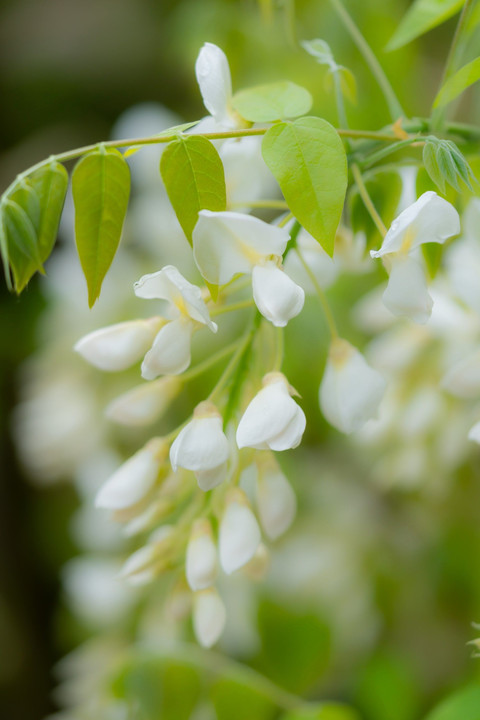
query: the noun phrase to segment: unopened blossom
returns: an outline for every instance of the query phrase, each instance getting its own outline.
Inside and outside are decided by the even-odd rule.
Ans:
[[[376,417],[378,408],[386,388],[386,382],[380,373],[369,366],[361,353],[348,342],[337,337],[332,342],[323,378],[320,386],[319,397],[321,410],[328,422],[340,431],[348,434],[361,428],[367,420]]]
[[[261,542],[258,547],[253,557],[243,568],[244,573],[250,580],[258,581],[263,579],[269,567],[270,561],[270,555],[267,547]]]
[[[280,451],[296,447],[300,444],[306,424],[305,414],[292,397],[295,392],[283,374],[278,372],[273,372],[266,375],[262,380],[263,387],[255,396],[246,409],[238,425],[236,436],[237,443],[239,448],[247,447]]]
[[[148,583],[155,579],[160,573],[168,567],[178,544],[174,527],[170,525],[164,525],[155,530],[149,538],[148,543],[140,548],[127,558],[121,570],[121,576],[125,578],[131,585],[143,585]]]
[[[89,363],[102,370],[111,372],[125,370],[140,360],[151,346],[153,341],[163,322],[161,318],[155,317],[144,320],[137,320],[120,323],[96,330],[80,339],[74,346],[75,351],[84,357]]]
[[[224,604],[216,589],[212,587],[195,593],[193,604],[193,626],[196,638],[201,645],[208,648],[215,644],[222,634],[225,625],[226,617],[226,612]]]
[[[135,284],[134,289],[138,298],[164,300],[164,306],[161,315],[168,320],[158,332],[151,348],[145,356],[142,365],[142,377],[150,381],[163,374],[180,374],[189,366],[191,359],[191,338],[194,331],[199,325],[207,325],[212,332],[217,332],[217,325],[211,321],[208,310],[202,297],[200,288],[188,282],[174,266],[169,265],[154,273],[145,275]]]
[[[188,544],[186,554],[186,575],[187,581],[191,589],[195,591],[205,589],[213,585],[216,578],[218,569],[217,556],[217,551],[210,522],[203,517],[194,523]]]
[[[261,524],[264,531],[271,540],[275,540],[287,530],[293,521],[296,511],[296,497],[287,479],[273,459],[268,458],[266,462],[258,462],[258,476],[256,486],[256,503]]]
[[[145,447],[138,451],[122,465],[107,481],[100,489],[95,500],[96,507],[112,510],[124,510],[136,505],[147,497],[156,484],[162,466],[166,460],[167,452],[167,447],[163,439],[153,439]]]
[[[238,273],[251,273],[254,300],[260,312],[277,327],[284,327],[290,319],[300,313],[304,303],[304,291],[284,271],[282,265],[282,257],[289,239],[288,231],[251,216],[228,211],[220,212],[201,210],[192,235],[195,261],[203,277],[209,282],[216,285],[224,285]]]
[[[144,426],[152,423],[160,418],[181,389],[181,380],[175,376],[166,376],[158,380],[137,386],[111,401],[105,411],[106,416],[111,420],[120,424],[130,426]]]
[[[434,192],[430,191],[423,194],[417,201],[407,208],[396,218],[385,236],[380,250],[371,252],[372,258],[384,258],[389,274],[389,281],[383,297],[384,305],[395,315],[408,317],[418,323],[423,324],[427,322],[431,314],[433,302],[429,294],[424,268],[414,253],[422,244],[434,242],[442,244],[449,238],[460,233],[459,215],[453,206]]]
[[[261,537],[259,526],[245,494],[242,490],[235,488],[228,496],[226,506],[220,523],[219,534],[219,546],[220,562],[225,573],[230,574],[247,564],[254,556],[260,543]]]
[[[214,122],[213,127],[218,126],[222,129],[232,129],[244,126],[244,122],[232,107],[232,86],[231,75],[228,60],[225,54],[218,46],[208,42],[203,45],[197,58],[195,68],[196,76],[204,104]]]
[[[209,402],[202,402],[195,409],[193,418],[181,431],[173,443],[170,450],[170,458],[173,469],[176,473],[178,467],[193,471],[202,490],[207,491],[217,486],[225,479],[230,451],[228,440],[223,431],[222,418],[215,406]]]

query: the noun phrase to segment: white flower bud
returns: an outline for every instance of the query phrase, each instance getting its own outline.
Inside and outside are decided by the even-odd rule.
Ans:
[[[97,330],[81,338],[73,348],[91,364],[104,371],[123,371],[139,361],[150,347],[163,321],[161,318],[156,317],[145,320],[138,320],[120,323]]]
[[[160,375],[179,375],[189,367],[191,360],[191,340],[194,329],[194,323],[187,318],[182,317],[165,324],[159,331],[150,350],[146,353],[141,369],[142,377],[147,380],[153,380]]]
[[[226,614],[224,603],[215,588],[209,588],[209,589],[197,592],[194,597],[193,612],[193,625],[196,638],[201,645],[208,648],[215,644],[221,635],[225,626]]]
[[[217,575],[217,552],[213,537],[212,529],[208,520],[203,518],[196,521],[193,527],[187,548],[186,555],[186,575],[189,586],[195,591],[205,589],[213,585]]]
[[[282,269],[278,267],[275,261],[271,260],[263,264],[256,265],[252,271],[253,298],[257,307],[264,317],[277,327],[285,327],[290,319],[299,314],[303,307],[305,298],[304,290],[291,279]]]
[[[270,449],[280,451],[297,447],[300,442],[305,429],[306,421],[304,413],[290,395],[295,392],[289,385],[284,375],[280,373],[268,373],[263,380],[264,386],[251,401],[244,413],[237,428],[236,439],[239,448],[250,447],[257,449]]]
[[[173,526],[167,525],[158,528],[150,537],[148,543],[140,548],[127,558],[121,570],[120,575],[128,580],[131,585],[143,585],[155,579],[168,565],[172,557],[172,553],[175,548],[175,534]]]
[[[449,370],[441,382],[442,388],[446,390],[454,396],[464,398],[470,398],[478,396],[480,392],[480,349],[460,361]]]
[[[325,371],[320,387],[319,398],[321,410],[328,422],[342,432],[348,434],[361,428],[367,420],[375,417],[386,388],[386,382],[382,376],[368,365],[364,357],[347,341],[338,338],[332,341]]]
[[[275,463],[269,463],[264,467],[259,467],[259,473],[256,488],[256,499],[261,525],[266,534],[271,540],[275,540],[289,528],[295,516],[296,510],[296,497],[287,479]]]
[[[251,560],[243,567],[243,571],[248,578],[255,581],[259,581],[263,579],[269,567],[270,559],[270,555],[267,547],[262,543],[260,543],[255,554]]]
[[[108,418],[120,424],[130,426],[142,426],[150,424],[160,418],[181,389],[181,382],[179,378],[172,376],[168,376],[154,382],[145,383],[133,388],[112,401],[107,407],[105,413]]]
[[[101,488],[96,497],[95,503],[96,507],[112,510],[122,510],[132,507],[145,498],[155,485],[161,467],[166,460],[167,448],[162,439],[156,439],[151,441],[143,448],[136,453],[119,468]]]
[[[261,533],[256,519],[249,505],[245,493],[237,488],[230,495],[219,527],[219,546],[220,562],[225,573],[230,574],[250,561],[255,554],[261,539]]]
[[[226,465],[230,452],[228,440],[223,432],[222,425],[222,418],[214,406],[208,402],[203,402],[195,410],[193,420],[181,431],[173,443],[170,450],[170,459],[174,472],[179,467],[194,471],[201,489],[208,490],[219,484],[225,479]]]

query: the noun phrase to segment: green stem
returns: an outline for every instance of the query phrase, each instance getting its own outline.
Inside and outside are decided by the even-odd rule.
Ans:
[[[341,0],[330,0],[333,7],[357,46],[364,58],[382,91],[390,112],[393,121],[395,121],[400,117],[405,117],[405,113],[384,71],[366,40],[344,6]]]
[[[238,346],[236,351],[213,389],[207,399],[212,402],[217,399],[224,389],[234,371],[237,364],[250,342],[252,341],[255,329],[248,331]]]
[[[288,41],[290,45],[293,49],[296,49],[298,42],[296,30],[295,11],[295,0],[283,0],[284,4],[284,21],[285,29]]]
[[[358,165],[352,163],[351,169],[360,195],[366,208],[382,237],[385,237],[387,230],[371,199],[363,179]]]
[[[182,382],[187,382],[202,374],[212,366],[216,364],[224,358],[234,352],[240,342],[238,339],[237,341],[226,346],[216,353],[199,363],[188,371],[182,374]]]
[[[298,247],[295,247],[294,251],[295,251],[303,267],[314,287],[320,301],[332,339],[338,338],[338,332],[332,311],[328,302],[328,300],[323,290],[320,286],[315,276]]]
[[[439,91],[442,88],[448,78],[452,75],[455,65],[455,61],[459,43],[465,27],[469,12],[475,0],[466,0],[463,6],[452,41],[446,61],[439,87]],[[442,127],[445,111],[445,107],[432,109],[431,120],[431,126],[434,130]]]
[[[289,212],[278,224],[278,228],[282,228],[286,225],[294,218],[293,213]]]
[[[275,358],[273,368],[274,371],[280,371],[283,363],[284,353],[284,332],[283,328],[277,327],[275,330],[276,350],[275,354]]]
[[[411,137],[388,146],[372,153],[362,160],[358,160],[358,165],[363,168],[367,168],[377,163],[392,154],[403,148],[411,145],[414,143],[423,141],[421,137],[417,136],[418,137]]]
[[[253,307],[254,303],[253,299],[247,299],[239,302],[228,305],[217,307],[212,308],[210,311],[210,315],[213,317],[222,314],[246,308]]]

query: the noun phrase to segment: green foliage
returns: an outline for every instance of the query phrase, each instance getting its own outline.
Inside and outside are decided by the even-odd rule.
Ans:
[[[154,136],[155,137],[159,138],[172,135],[176,133],[180,134],[181,133],[193,127],[198,124],[198,121],[192,121],[194,122],[189,122],[170,127]],[[147,147],[151,143],[146,143],[148,144],[134,145],[127,149],[124,154],[124,157],[127,158],[134,154],[143,148]]]
[[[440,140],[433,136],[429,136],[426,140],[423,151],[423,160],[426,171],[432,180],[442,193],[445,194],[446,186],[446,182],[460,193],[459,179],[463,181],[471,191],[473,191],[472,182],[476,180],[472,170],[468,163],[454,142],[447,140]]]
[[[269,697],[256,687],[236,679],[221,678],[211,687],[211,697],[215,710],[217,720],[258,720],[270,720],[276,716],[277,711],[276,706]]]
[[[374,173],[367,173],[364,178],[365,185],[374,205],[388,228],[396,215],[402,189],[402,182],[398,172],[390,170],[380,170]],[[366,235],[369,247],[376,247],[382,242],[382,238],[362,200],[355,185],[349,193],[348,205],[353,232],[363,231]]]
[[[368,720],[413,720],[417,720],[419,716],[419,684],[414,671],[409,664],[391,653],[382,652],[375,655],[367,661],[361,670],[355,694],[355,705],[359,706]]]
[[[395,50],[407,44],[418,37],[441,24],[461,10],[465,0],[416,0],[411,6],[403,18],[394,34],[387,45],[387,50]]]
[[[310,110],[313,101],[310,93],[304,88],[292,82],[283,81],[242,90],[234,95],[232,102],[233,108],[245,119],[252,122],[273,122],[281,119],[298,117],[305,114]]]
[[[226,207],[226,191],[223,165],[217,151],[211,142],[200,136],[193,136],[181,137],[169,144],[162,155],[160,166],[160,171],[171,203],[181,226],[188,240],[192,244],[192,233],[198,218],[198,212],[202,209],[207,209],[213,211],[224,211]]]
[[[478,57],[461,68],[451,77],[444,84],[437,95],[434,101],[434,107],[444,107],[456,98],[469,87],[480,79],[480,57]]]
[[[262,671],[282,686],[293,692],[302,693],[313,686],[324,673],[330,653],[330,640],[328,628],[319,616],[311,612],[295,611],[264,599],[259,609],[259,630],[262,643],[262,648],[259,660]]]
[[[338,77],[342,94],[355,104],[357,95],[356,82],[354,75],[349,69],[342,65],[337,64],[328,43],[320,39],[316,39],[309,41],[302,41],[302,46],[310,55],[314,57],[319,64],[325,65],[329,68],[329,72],[326,77],[326,87],[332,86],[332,78],[335,73]]]
[[[360,716],[352,708],[336,703],[319,703],[318,705],[293,711],[281,716],[280,720],[360,720]]]
[[[57,162],[53,161],[46,166],[39,169],[26,178],[20,179],[2,201],[2,209],[0,221],[0,248],[7,282],[11,288],[10,275],[10,266],[16,292],[20,293],[36,271],[42,271],[42,266],[52,251],[55,241],[68,183],[68,176],[64,167]]]
[[[270,128],[265,135],[262,144],[262,151],[265,161],[279,184],[291,211],[301,224],[321,245],[329,255],[333,255],[336,230],[341,218],[347,185],[347,163],[344,147],[335,129],[325,120],[314,117],[305,117],[290,123],[279,123]]]
[[[429,713],[425,720],[480,720],[480,685],[471,685],[457,692],[439,704],[433,711]]]
[[[121,153],[100,146],[98,150],[88,154],[76,164],[72,177],[72,190],[75,209],[75,233],[77,248],[84,274],[87,281],[89,306],[92,307],[100,293],[103,280],[112,262],[119,244],[124,220],[126,214],[130,190],[130,175],[128,166]]]

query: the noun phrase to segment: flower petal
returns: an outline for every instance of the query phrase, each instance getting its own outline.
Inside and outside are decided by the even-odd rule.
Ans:
[[[119,468],[101,488],[96,497],[95,503],[96,507],[117,510],[128,508],[136,504],[146,496],[154,486],[163,460],[158,455],[156,449],[146,446],[136,453]]]
[[[290,526],[296,514],[296,497],[287,479],[280,470],[269,469],[264,472],[260,470],[256,488],[256,500],[262,528],[270,539],[274,540],[284,533]]]
[[[228,504],[221,521],[219,531],[219,546],[220,562],[225,573],[230,574],[250,561],[255,554],[261,539],[261,533],[256,519],[242,491],[238,490]]]
[[[441,387],[457,397],[466,398],[477,397],[480,393],[480,349],[460,361],[449,370],[441,382]]]
[[[211,43],[205,43],[202,48],[197,58],[195,68],[197,80],[205,107],[218,123],[232,125],[232,120],[229,114],[232,94],[231,76],[227,57],[219,47]]]
[[[226,617],[226,612],[224,604],[215,587],[195,593],[193,607],[193,626],[196,638],[201,645],[208,648],[214,645],[222,634],[225,625]]]
[[[222,285],[226,283],[237,273],[247,273],[266,256],[273,255],[281,256],[285,250],[289,237],[287,230],[266,223],[259,219],[248,215],[228,211],[216,212],[201,210],[192,235],[195,261],[203,277],[210,283]]]
[[[297,448],[300,443],[306,427],[306,418],[302,409],[295,403],[295,413],[291,420],[279,434],[273,437],[268,440],[268,445],[271,450],[280,451]]]
[[[206,520],[202,518],[194,524],[187,548],[186,555],[186,578],[191,589],[195,591],[205,589],[213,585],[217,575],[217,552],[210,523]]]
[[[160,318],[152,318],[148,320],[138,320],[120,323],[96,330],[80,339],[73,348],[91,364],[100,369],[107,371],[120,371],[128,368],[140,360],[151,345],[155,336],[162,322]]]
[[[215,467],[207,470],[196,471],[195,474],[200,489],[206,492],[218,486],[226,479],[227,473],[228,463],[225,462]]]
[[[193,322],[180,318],[166,324],[157,335],[151,348],[145,356],[142,366],[142,377],[147,380],[152,380],[161,375],[179,375],[191,364],[191,338],[194,328]]]
[[[134,388],[111,401],[105,411],[106,416],[111,420],[120,424],[130,426],[144,426],[152,423],[164,413],[173,399],[181,389],[181,382],[176,376],[167,376],[155,382],[144,383]]]
[[[180,467],[197,472],[216,469],[228,460],[230,451],[228,440],[223,432],[221,417],[195,417],[181,431],[173,443],[170,450],[170,459],[174,472]]]
[[[433,301],[429,293],[425,273],[423,269],[416,259],[407,255],[392,256],[392,264],[387,287],[383,295],[383,303],[393,315],[407,317],[419,324],[425,324],[430,317],[433,305]]]
[[[290,319],[299,314],[303,307],[305,298],[304,290],[298,285],[281,269],[272,260],[262,265],[257,265],[253,268],[252,275],[253,297],[259,311],[276,327],[285,327]]]

